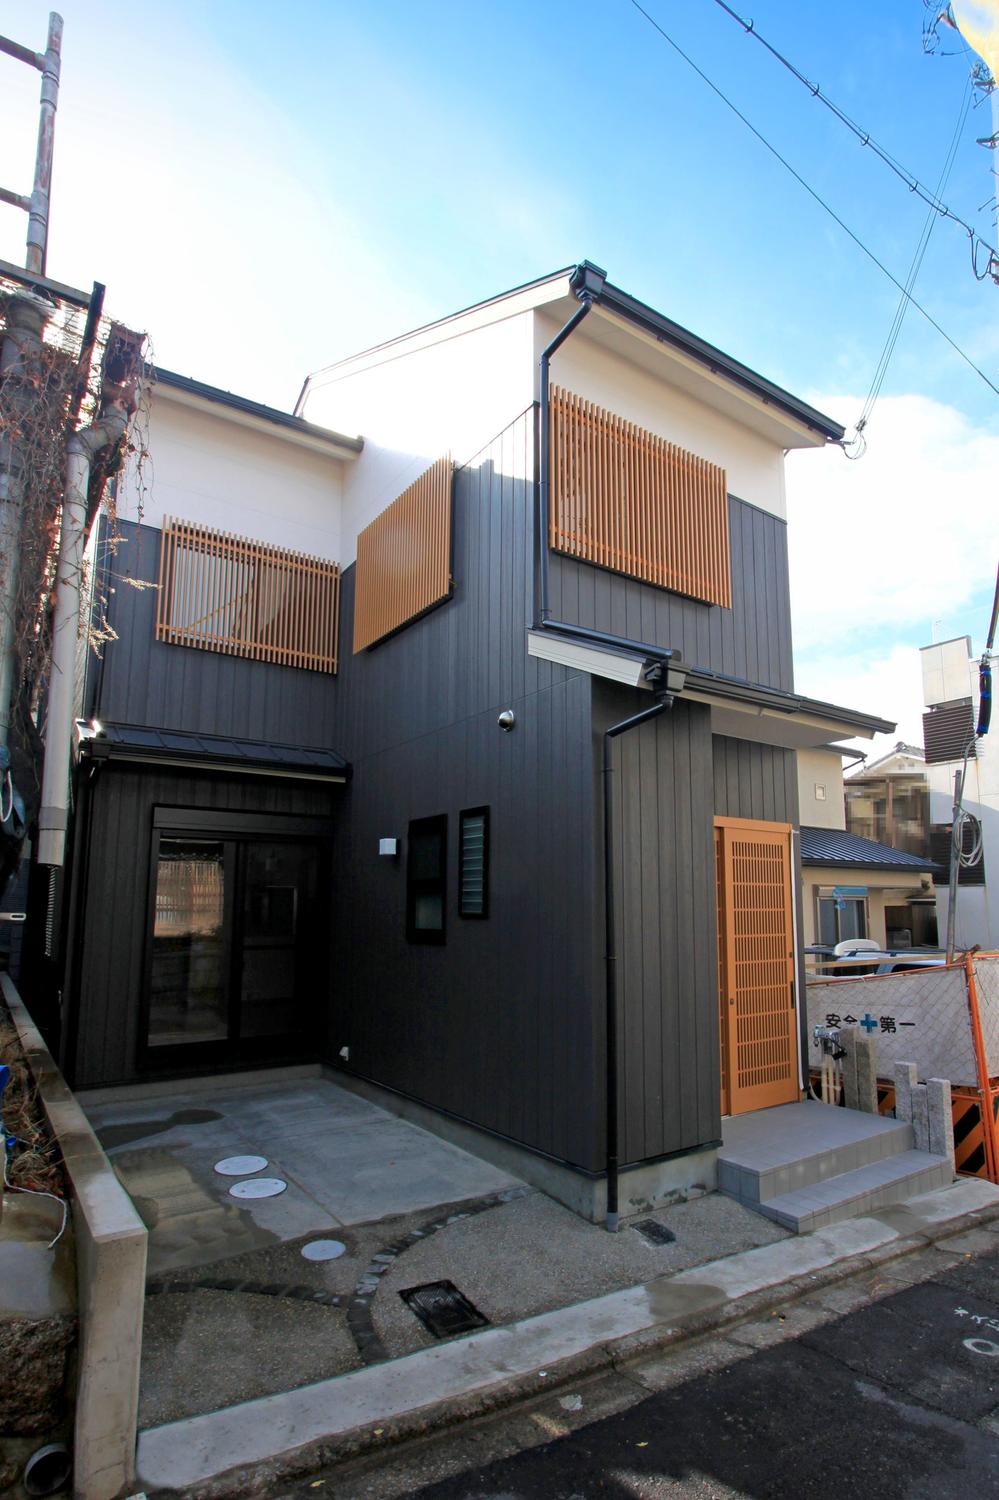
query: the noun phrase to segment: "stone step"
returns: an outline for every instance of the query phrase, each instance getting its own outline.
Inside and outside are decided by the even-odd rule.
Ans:
[[[911,1150],[915,1144],[911,1124],[884,1117],[806,1101],[723,1121],[724,1143],[718,1155],[718,1189],[751,1207]]]
[[[759,1202],[755,1206],[758,1212],[796,1233],[806,1233],[846,1219],[876,1212],[883,1207],[950,1185],[954,1176],[952,1164],[948,1158],[914,1150],[907,1150],[898,1154]]]

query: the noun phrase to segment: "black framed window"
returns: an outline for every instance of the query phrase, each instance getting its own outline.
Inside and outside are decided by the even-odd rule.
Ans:
[[[445,940],[446,918],[446,865],[447,819],[446,814],[414,821],[409,824],[407,863],[407,938],[411,943],[443,944]]]
[[[480,919],[488,916],[489,819],[489,807],[481,807],[462,811],[459,816],[459,915],[464,918]]]

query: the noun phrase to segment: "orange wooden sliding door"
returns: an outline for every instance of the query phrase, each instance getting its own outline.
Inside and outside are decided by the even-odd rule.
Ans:
[[[722,1113],[737,1114],[799,1100],[796,986],[793,927],[791,825],[729,818],[715,818],[715,846],[718,907],[718,946],[722,1097]]]

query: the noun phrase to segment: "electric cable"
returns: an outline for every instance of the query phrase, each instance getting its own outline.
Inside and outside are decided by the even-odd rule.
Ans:
[[[980,245],[987,249],[992,259],[999,259],[999,253],[967,222],[949,208],[940,197],[941,188],[932,193],[909,171],[865,130],[854,121],[826,94],[760,33],[752,20],[746,21],[724,0],[715,0],[716,4],[749,35],[757,41],[819,101],[859,139],[862,145],[872,150],[909,189],[929,205],[936,215],[950,220],[965,230],[971,242],[973,266],[977,261],[976,246]]]
[[[62,1237],[66,1230],[68,1218],[68,1205],[66,1200],[51,1192],[17,1185],[10,1181],[7,1168],[9,1151],[11,1150],[11,1142],[16,1139],[8,1136],[4,1141],[3,1164],[3,1184],[7,1190],[50,1199],[59,1204],[62,1212],[62,1220],[60,1228],[54,1237],[47,1245],[46,1249],[52,1249]]]
[[[907,299],[911,304],[957,354],[981,379],[995,395],[999,396],[999,388],[914,297],[836,212],[726,95],[662,27],[637,0],[629,0],[630,4],[643,16],[660,36],[688,65],[820,206],[832,218],[854,243]]]
[[[932,206],[927,213],[906,280],[904,295],[900,297],[888,335],[876,368],[874,377],[860,416],[855,426],[855,437],[852,441],[859,445],[859,451],[850,454],[847,443],[843,445],[843,452],[851,459],[862,457],[866,449],[865,431],[882,388],[901,330],[911,293],[923,261],[937,216]],[[970,108],[973,91],[969,76],[958,119],[938,182],[937,193],[943,190],[952,170],[962,131]]]

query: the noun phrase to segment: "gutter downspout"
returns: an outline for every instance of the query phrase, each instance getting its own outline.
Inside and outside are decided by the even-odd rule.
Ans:
[[[90,427],[71,435],[67,444],[67,460],[55,602],[41,800],[38,822],[38,863],[53,866],[63,866],[69,803],[69,777],[74,709],[76,659],[81,597],[82,556],[91,468],[97,453],[118,443],[126,431],[129,415],[123,403],[115,401]]]
[[[674,694],[660,693],[652,706],[612,726],[604,732],[602,758],[605,920],[605,1019],[606,1179],[606,1230],[615,1234],[619,1228],[619,1169],[620,1165],[618,1115],[619,1084],[614,867],[613,848],[613,778],[612,742],[616,737],[657,717],[673,706]]]
[[[569,283],[581,305],[543,350],[540,357],[539,408],[539,432],[537,476],[535,599],[535,628],[552,631],[570,638],[633,651],[654,662],[668,662],[676,655],[674,651],[577,624],[552,619],[549,603],[550,450],[551,446],[549,396],[551,358],[585,318],[599,297],[606,280],[606,272],[588,261],[576,266]]]

